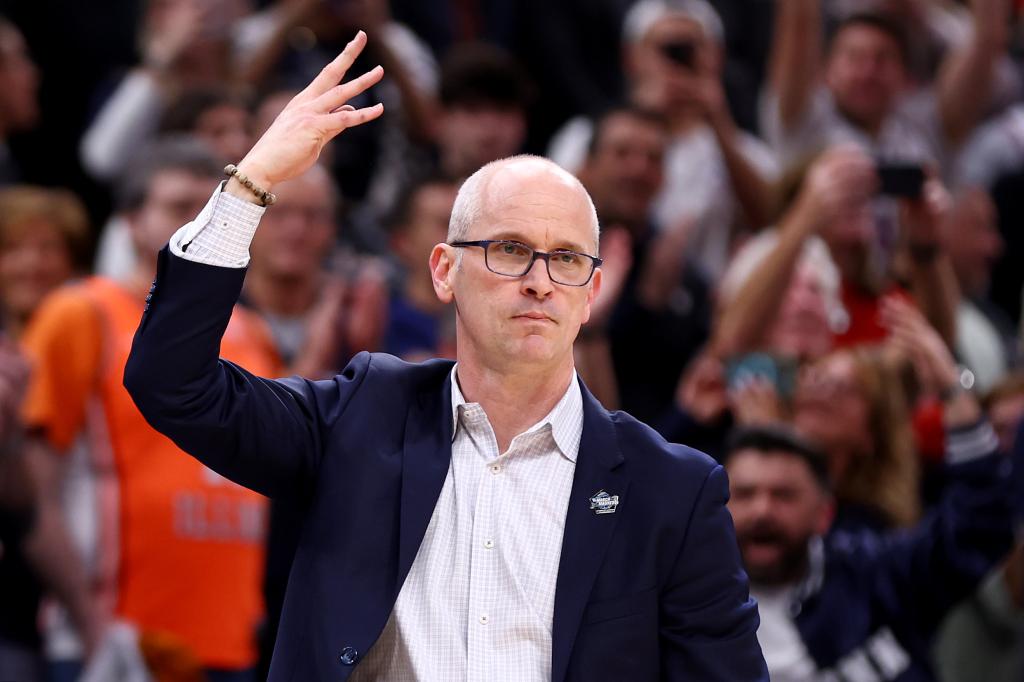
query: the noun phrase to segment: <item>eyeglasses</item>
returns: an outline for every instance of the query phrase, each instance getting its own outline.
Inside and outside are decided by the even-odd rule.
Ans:
[[[484,249],[486,267],[495,274],[511,277],[522,277],[532,268],[535,261],[539,258],[545,261],[549,277],[553,282],[569,286],[584,286],[589,282],[595,269],[604,262],[600,258],[563,249],[546,252],[536,250],[519,242],[507,240],[454,241],[450,246],[457,247],[480,247]]]

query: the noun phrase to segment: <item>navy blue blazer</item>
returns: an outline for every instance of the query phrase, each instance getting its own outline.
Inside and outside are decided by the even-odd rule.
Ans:
[[[417,552],[448,471],[451,454],[450,362],[405,363],[387,355],[361,353],[332,381],[266,380],[218,358],[219,343],[244,279],[244,270],[201,265],[174,256],[165,249],[160,255],[157,276],[125,370],[125,384],[145,418],[184,449],[226,477],[269,496],[286,496],[302,502],[305,520],[291,573],[269,679],[273,680],[345,680],[380,635]],[[552,680],[768,680],[756,634],[759,621],[742,566],[726,501],[729,491],[724,471],[709,458],[684,446],[671,444],[626,414],[606,412],[584,387],[584,426],[566,519],[553,616]],[[589,499],[601,490],[620,497],[615,513],[595,515]]]

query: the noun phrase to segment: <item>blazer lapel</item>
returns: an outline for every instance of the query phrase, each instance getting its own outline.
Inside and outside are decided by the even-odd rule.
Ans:
[[[582,437],[566,516],[555,597],[552,638],[552,680],[558,682],[565,678],[573,643],[580,626],[583,613],[620,514],[629,504],[627,493],[629,481],[620,465],[624,460],[619,448],[614,426],[607,412],[581,382],[584,401],[584,417]],[[592,510],[590,498],[602,490],[620,498],[615,513],[599,514]]]
[[[451,363],[446,363],[449,371],[440,390],[431,390],[420,393],[410,407],[406,422],[402,471],[399,545],[398,579],[396,590],[403,584],[421,543],[446,478],[450,463],[453,427],[451,412]]]

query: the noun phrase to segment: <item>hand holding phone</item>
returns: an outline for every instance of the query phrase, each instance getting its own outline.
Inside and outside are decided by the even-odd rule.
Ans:
[[[926,176],[923,166],[917,164],[897,163],[880,163],[875,167],[879,180],[879,186],[878,193],[883,195],[913,199],[921,198]]]

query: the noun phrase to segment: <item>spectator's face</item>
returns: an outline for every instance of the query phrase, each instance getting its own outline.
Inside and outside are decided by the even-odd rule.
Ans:
[[[815,443],[831,456],[853,452],[868,455],[872,449],[870,413],[871,406],[857,378],[855,359],[847,353],[836,352],[803,369],[799,374],[793,402],[794,427],[803,435]]]
[[[424,186],[418,190],[413,200],[408,223],[393,238],[393,248],[409,272],[420,273],[427,262],[434,245],[445,241],[453,205],[457,191],[457,186],[438,183]]]
[[[604,224],[622,223],[629,225],[641,225],[647,220],[651,203],[661,187],[663,178],[663,160],[667,141],[665,132],[650,122],[628,114],[617,114],[605,120],[595,150],[588,158],[580,175],[597,205],[600,218]]]
[[[808,465],[797,456],[781,452],[765,452],[747,448],[733,454],[726,465],[730,484],[730,498],[728,506],[734,520],[737,537],[745,568],[753,584],[777,585],[797,581],[806,569],[808,543],[813,536],[825,534],[831,519],[831,500],[818,483]]]
[[[241,160],[252,146],[253,140],[251,133],[251,115],[242,107],[231,104],[221,104],[202,113],[197,120],[194,132],[196,136],[205,141],[214,153],[226,161],[235,162]]]
[[[996,223],[996,209],[989,195],[983,189],[971,189],[959,197],[945,224],[945,244],[963,293],[970,296],[983,295],[987,290],[993,265],[1002,254],[1004,245]]]
[[[878,28],[861,24],[845,26],[834,38],[826,67],[826,82],[840,110],[849,118],[861,126],[875,128],[880,125],[893,109],[897,97],[904,87],[905,73],[900,47],[894,38]]]
[[[817,270],[811,265],[803,262],[794,272],[769,338],[771,350],[785,356],[807,358],[818,358],[826,354],[832,347],[832,334],[829,324],[823,284]]]
[[[439,244],[430,257],[436,291],[442,301],[456,303],[458,351],[460,362],[467,359],[496,371],[527,369],[556,371],[572,364],[572,345],[581,325],[590,317],[590,306],[600,286],[600,270],[587,285],[577,287],[553,283],[542,260],[536,260],[526,275],[517,278],[497,274],[487,269],[483,249],[475,247],[459,249]],[[482,217],[470,228],[467,240],[504,239],[517,241],[542,251],[566,249],[588,254],[597,254],[590,208],[583,193],[558,175],[534,161],[521,161],[504,165],[484,184]],[[455,251],[463,251],[460,265],[455,264]]]
[[[30,58],[23,38],[17,31],[0,27],[0,134],[28,129],[35,125],[39,116],[38,101],[37,97],[39,82],[38,70]]]
[[[321,167],[315,166],[300,177],[276,186],[277,203],[265,213],[251,246],[251,268],[275,279],[300,280],[316,275],[320,272],[334,242],[335,229],[334,218],[334,206],[328,173]]]
[[[511,156],[519,152],[525,138],[526,128],[524,111],[516,107],[502,107],[486,104],[471,105],[455,105],[445,110],[440,119],[440,144],[442,148],[442,157],[446,165],[445,171],[454,178],[464,178],[491,161]]]
[[[715,47],[705,36],[701,27],[697,22],[683,16],[671,15],[656,21],[641,40],[630,47],[627,53],[627,67],[634,104],[672,117],[681,109],[693,109],[696,104],[700,74],[717,73],[717,59]],[[669,46],[675,46],[677,55],[681,46],[684,54],[689,52],[689,57],[683,57],[685,64],[671,58],[668,54],[674,50]]]
[[[72,257],[66,240],[58,228],[43,218],[28,221],[11,235],[7,241],[0,245],[0,289],[5,310],[19,319],[27,318],[49,292],[70,278],[73,273]]]
[[[146,198],[139,208],[127,216],[137,254],[146,261],[154,261],[159,250],[165,246],[175,231],[195,218],[209,199],[216,180],[205,175],[197,175],[182,169],[167,169],[154,174],[148,185]]]
[[[1021,419],[1024,419],[1024,394],[1013,394],[1000,399],[991,404],[988,411],[989,418],[999,438],[1000,450],[1007,453],[1012,452],[1016,438],[1016,432]]]

